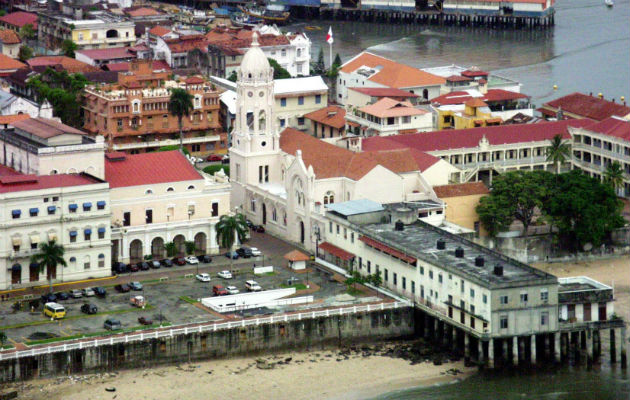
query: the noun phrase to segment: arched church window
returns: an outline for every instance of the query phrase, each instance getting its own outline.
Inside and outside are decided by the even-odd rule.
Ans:
[[[277,220],[277,212],[275,206],[272,210],[272,219],[275,223]]]
[[[247,115],[247,125],[250,132],[253,132],[254,128],[254,117],[253,112],[248,112]]]
[[[258,123],[259,130],[261,134],[264,134],[266,129],[266,114],[264,110],[263,110],[259,112]]]

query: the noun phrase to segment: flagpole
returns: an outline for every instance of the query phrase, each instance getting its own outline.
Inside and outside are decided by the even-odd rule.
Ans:
[[[329,42],[329,69],[332,69],[332,64],[333,60],[332,55],[332,44],[333,43]]]

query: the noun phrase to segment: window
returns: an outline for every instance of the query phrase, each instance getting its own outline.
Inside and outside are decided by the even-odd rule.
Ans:
[[[117,127],[118,129],[122,129],[123,127],[123,122],[122,118],[118,118],[117,121]]]
[[[359,269],[362,269],[362,257],[359,257],[358,259],[358,263]]]
[[[194,190],[195,188],[195,186],[193,185],[189,185],[187,188],[187,190]]]
[[[546,289],[541,289],[540,296],[541,301],[545,301],[544,302],[548,301],[548,290]]]
[[[105,227],[102,227],[98,228],[98,238],[100,239],[104,239],[105,237],[106,228]]]
[[[368,274],[371,273],[371,262],[369,261],[367,261],[367,270]]]
[[[124,212],[123,215],[123,226],[130,226],[130,212]]]
[[[472,288],[470,288],[470,297],[473,298],[475,297],[475,290]]]
[[[84,203],[83,204],[83,211],[90,211],[92,206],[92,203],[90,202],[86,202]]]
[[[106,202],[104,201],[98,201],[97,204],[97,209],[100,210],[104,210],[106,205]]]
[[[53,196],[52,201],[55,202],[59,200],[59,197],[57,196]]]
[[[442,274],[438,274],[438,282],[441,283],[443,282]]]
[[[393,284],[396,285],[397,285],[397,273],[393,273]]]
[[[354,232],[351,232],[350,239],[351,237],[351,243],[354,243]]]
[[[215,217],[219,215],[219,206],[218,202],[213,202],[212,205],[212,216]]]
[[[304,105],[304,98],[303,96],[299,96],[298,99],[298,105]]]
[[[77,231],[70,231],[69,234],[70,241],[71,243],[75,243],[77,238]]]
[[[305,118],[303,117],[298,117],[297,120],[297,124],[300,126],[304,125],[305,121]]]
[[[88,241],[91,240],[91,234],[92,232],[90,228],[86,228],[85,230],[84,228],[84,240]]]
[[[504,295],[502,296],[500,296],[500,304],[504,305],[508,304],[508,296]]]
[[[90,256],[85,256],[84,259],[84,269],[86,270],[90,269]]]
[[[404,277],[402,277],[402,289],[405,290],[406,290],[406,278]]]
[[[77,209],[78,209],[78,205],[76,204],[70,204],[69,207],[69,212],[72,213],[76,213]]]
[[[56,206],[49,206],[47,207],[48,215],[54,215],[56,210]]]
[[[387,283],[388,279],[388,269],[385,268],[384,271],[384,279]]]
[[[471,304],[470,307],[470,313],[473,314],[475,313],[475,306]]]
[[[461,293],[464,293],[465,291],[465,284],[464,280],[460,280],[461,286],[460,291],[461,289]]]
[[[340,233],[340,227],[337,223],[336,228],[336,234],[339,235]]]
[[[485,294],[482,295],[482,300],[484,304],[487,304],[487,295]]]
[[[33,217],[39,216],[38,215],[39,209],[37,208],[30,208],[29,211],[30,216]]]
[[[149,209],[145,210],[145,220],[146,224],[151,224],[153,221],[152,213],[152,209]]]
[[[500,318],[500,328],[503,329],[507,329],[508,327],[508,318],[506,315],[502,315]]]
[[[101,254],[98,255],[98,267],[101,268],[105,267],[105,255],[101,253]]]
[[[527,303],[528,299],[528,294],[526,293],[521,293],[520,296],[520,301],[523,303]]]
[[[282,98],[281,97],[280,102],[281,107],[286,107],[287,103],[287,99],[286,98]]]
[[[415,294],[415,281],[411,281],[411,293],[414,294]]]
[[[320,104],[321,102],[321,95],[316,95],[315,98],[315,102],[316,104]]]
[[[424,275],[424,267],[421,266],[420,269],[420,274],[423,275]]]
[[[279,120],[280,124],[280,127],[284,127],[285,125],[285,119],[281,119]]]
[[[332,233],[333,229],[333,223],[331,222],[329,222],[329,233]]]
[[[547,312],[543,312],[541,313],[540,324],[542,326],[546,326],[548,323],[549,317],[549,313]]]
[[[433,279],[433,271],[431,270],[429,270],[429,278],[432,279]]]
[[[12,210],[12,218],[15,219],[19,219],[21,214],[21,210]]]
[[[281,51],[281,55],[282,57],[286,57],[286,49],[282,49]]]

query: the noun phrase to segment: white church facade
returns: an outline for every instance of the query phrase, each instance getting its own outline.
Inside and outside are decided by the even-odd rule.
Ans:
[[[254,37],[252,46],[245,55],[238,73],[235,126],[230,154],[230,165],[232,189],[231,205],[256,224],[261,224],[269,232],[313,251],[316,246],[316,232],[324,233],[324,209],[327,204],[358,199],[368,199],[382,203],[410,202],[428,200],[439,201],[431,186],[448,184],[449,175],[458,170],[445,161],[422,152],[406,149],[398,149],[357,153],[322,141],[303,132],[288,128],[280,132],[274,117],[274,90],[273,71]]]

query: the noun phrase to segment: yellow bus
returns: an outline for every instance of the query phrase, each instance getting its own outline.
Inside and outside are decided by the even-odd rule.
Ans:
[[[61,319],[65,317],[66,313],[66,312],[65,308],[61,305],[57,303],[51,302],[45,304],[44,309],[44,315],[49,317],[52,319]]]

